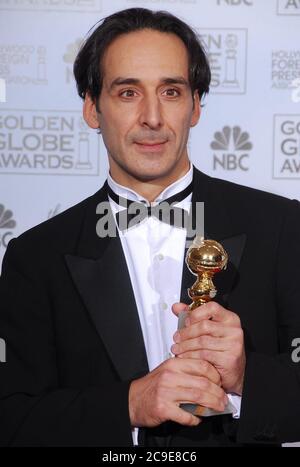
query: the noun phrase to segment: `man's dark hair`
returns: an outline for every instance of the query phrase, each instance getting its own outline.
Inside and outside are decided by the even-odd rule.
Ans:
[[[189,81],[192,93],[197,90],[200,98],[205,94],[209,92],[209,87],[211,76],[209,65],[205,52],[195,32],[185,23],[175,16],[166,11],[153,11],[142,8],[129,8],[115,13],[105,18],[97,28],[92,33],[83,44],[76,58],[73,69],[79,96],[84,99],[87,93],[97,102],[101,92],[103,80],[103,72],[101,68],[101,60],[108,46],[120,35],[144,29],[152,29],[161,32],[172,33],[178,36],[184,43],[188,51],[189,63]]]

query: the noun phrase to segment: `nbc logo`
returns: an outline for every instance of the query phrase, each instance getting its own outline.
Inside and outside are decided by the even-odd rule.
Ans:
[[[13,214],[11,210],[7,209],[7,211],[4,206],[5,205],[0,204],[0,248],[2,244],[3,245],[5,249],[6,248],[11,237],[12,237],[13,233],[14,232],[10,231],[16,227],[16,222],[13,218]]]
[[[213,153],[213,168],[215,171],[219,167],[225,170],[238,170],[249,171],[249,166],[247,163],[249,159],[249,152],[253,146],[249,139],[249,133],[241,130],[239,126],[230,127],[225,125],[222,130],[215,132],[214,139],[211,143],[211,148],[218,153]]]
[[[0,204],[0,228],[13,228],[16,226],[16,222],[12,219],[13,214],[11,210],[5,210],[5,209],[4,205]]]
[[[244,5],[249,6],[253,6],[253,2],[249,0],[217,0],[217,5],[220,5],[218,6],[225,4],[223,5],[236,6]]]

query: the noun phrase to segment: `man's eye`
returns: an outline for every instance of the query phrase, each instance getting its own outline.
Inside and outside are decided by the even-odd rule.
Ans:
[[[126,90],[125,90],[120,93],[121,96],[124,97],[131,98],[129,97],[134,97],[135,95],[135,91],[130,89]]]
[[[166,90],[165,89],[164,94],[167,95],[169,97],[176,97],[180,95],[179,91],[178,90],[173,88],[170,88]]]

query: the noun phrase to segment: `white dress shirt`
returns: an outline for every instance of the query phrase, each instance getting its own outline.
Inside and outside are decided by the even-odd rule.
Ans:
[[[160,221],[154,217],[147,217],[140,223],[124,231],[118,230],[132,285],[144,339],[149,369],[151,371],[167,359],[174,357],[170,350],[173,343],[173,336],[177,329],[178,319],[171,310],[173,304],[180,301],[181,283],[183,269],[186,237],[187,229],[175,227]],[[184,176],[165,188],[152,204],[156,204],[183,190],[191,183],[193,176],[193,167],[190,163],[190,169]],[[108,185],[117,195],[138,202],[143,201],[146,206],[151,206],[147,200],[134,191],[115,182],[109,174],[108,179]],[[233,417],[239,418],[240,409],[240,396],[228,396],[237,410]],[[190,211],[192,193],[183,200],[175,205]],[[109,197],[112,211],[114,215],[124,209]],[[133,431],[134,444],[138,444],[137,439],[138,428]]]

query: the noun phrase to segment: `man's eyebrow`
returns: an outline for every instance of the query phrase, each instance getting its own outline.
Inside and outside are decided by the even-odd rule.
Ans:
[[[162,78],[161,82],[162,81],[165,84],[180,84],[185,86],[189,86],[189,82],[184,78],[180,76],[176,76],[174,77],[170,77]]]
[[[110,85],[110,89],[111,89],[116,86],[121,85],[135,85],[140,84],[140,80],[136,78],[130,78],[132,77],[126,78],[119,77],[115,79],[114,79]]]
[[[110,85],[110,90],[117,86],[124,85],[137,85],[141,84],[141,80],[140,80],[136,78],[130,77],[127,78],[119,77],[115,79],[114,79]],[[160,80],[162,84],[177,84],[187,86],[189,86],[189,82],[184,78],[180,76],[176,76],[172,77],[165,77]]]

